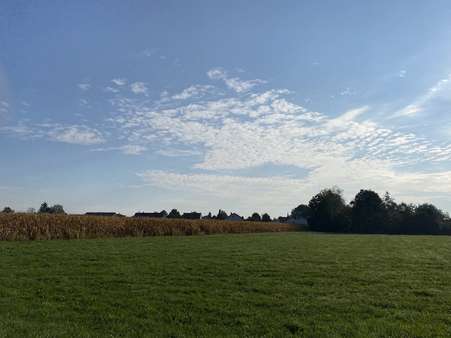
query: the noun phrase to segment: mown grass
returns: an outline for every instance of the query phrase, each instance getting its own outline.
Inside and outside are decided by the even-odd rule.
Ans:
[[[65,241],[0,242],[0,335],[13,337],[41,336],[54,337],[79,336],[86,337],[149,336],[179,337],[192,336],[305,336],[328,337],[338,336],[373,337],[389,336],[404,337],[451,337],[451,237],[360,235],[335,235],[292,232],[287,233],[133,238]]]
[[[287,231],[294,231],[298,228],[294,225],[268,222],[249,222],[237,221],[203,220],[172,219],[150,218],[108,217],[96,216],[74,215],[30,214],[12,214],[0,213],[0,240],[36,240],[59,239],[77,239],[100,238],[135,236],[139,237],[165,235],[188,235],[230,233],[274,232]]]

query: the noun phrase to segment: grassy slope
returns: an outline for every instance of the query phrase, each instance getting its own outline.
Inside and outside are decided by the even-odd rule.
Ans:
[[[365,336],[451,336],[451,237],[370,236],[356,235],[328,235],[305,233],[280,233],[275,234],[219,235],[207,236],[136,238],[100,240],[23,242],[0,242],[0,335],[5,336],[141,336],[169,335],[177,336],[260,335],[283,336],[293,333],[320,336],[348,335]]]

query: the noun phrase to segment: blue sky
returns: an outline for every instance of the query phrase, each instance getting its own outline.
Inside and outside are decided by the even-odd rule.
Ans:
[[[4,1],[0,2],[0,142],[3,156],[0,167],[0,203],[21,210],[38,206],[43,201],[63,204],[69,212],[114,211],[126,213],[176,208],[185,211],[215,212],[218,208],[245,214],[267,211],[273,216],[284,214],[323,188],[337,185],[342,188],[348,201],[363,187],[382,193],[389,190],[398,201],[433,203],[451,212],[451,21],[451,2],[433,1],[380,1],[371,3],[359,1],[114,1],[40,2]]]

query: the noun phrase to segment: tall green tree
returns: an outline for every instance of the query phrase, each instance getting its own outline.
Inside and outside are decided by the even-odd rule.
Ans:
[[[371,190],[360,190],[351,203],[352,207],[352,229],[354,232],[365,233],[378,233],[385,232],[385,225],[386,219],[384,202],[377,193]]]
[[[180,212],[176,209],[172,209],[168,215],[167,218],[173,218],[171,219],[179,218],[181,217]]]
[[[350,224],[348,215],[349,213],[340,189],[336,188],[332,188],[328,189],[325,189],[316,195],[309,201],[309,205],[311,212],[311,216],[309,222],[310,225],[313,230],[322,231],[338,232],[349,231]]]
[[[256,212],[254,212],[249,219],[251,221],[260,222],[262,220],[260,215]]]
[[[218,212],[217,217],[215,217],[219,220],[224,220],[228,217],[227,213],[223,210],[220,209]]]
[[[5,207],[2,211],[2,213],[14,213],[14,210],[13,209],[9,207]]]
[[[261,218],[261,221],[264,222],[271,222],[271,218],[269,214],[268,213],[264,213]]]
[[[43,202],[40,207],[38,211],[40,213],[49,213],[50,211],[50,207],[49,207],[47,202]]]
[[[291,217],[297,219],[301,218],[302,217],[306,219],[308,219],[311,215],[311,210],[309,206],[304,204],[301,204],[295,208],[291,211]]]

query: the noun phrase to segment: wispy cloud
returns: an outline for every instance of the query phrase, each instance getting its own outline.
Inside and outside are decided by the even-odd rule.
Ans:
[[[138,94],[147,94],[148,90],[148,89],[145,83],[143,82],[135,82],[131,84],[130,83],[130,88],[133,93]]]
[[[64,125],[57,123],[49,123],[29,124],[26,122],[22,122],[15,126],[9,126],[0,128],[0,132],[12,134],[17,136],[22,139],[36,139],[43,138],[54,141],[73,144],[84,145],[92,145],[106,142],[104,138],[99,130],[83,125]]]
[[[111,80],[112,83],[118,86],[123,86],[127,84],[127,80],[124,78],[116,78]]]
[[[79,125],[73,125],[71,126],[56,126],[50,129],[47,134],[51,139],[55,141],[73,144],[86,145],[91,145],[106,142],[99,131],[85,126]]]
[[[192,85],[173,95],[166,91],[154,100],[122,90],[110,101],[112,111],[101,130],[87,126],[39,125],[24,123],[0,129],[0,132],[12,133],[25,138],[40,137],[69,143],[86,144],[105,143],[105,147],[93,149],[97,151],[119,151],[125,154],[139,155],[148,150],[162,156],[189,157],[190,166],[183,172],[157,172],[150,170],[140,175],[147,184],[155,185],[158,181],[180,182],[174,186],[169,182],[168,187],[183,185],[201,194],[217,192],[227,188],[227,194],[238,196],[243,188],[261,195],[271,191],[283,201],[299,193],[309,196],[325,186],[339,185],[352,195],[363,186],[381,191],[387,189],[399,195],[420,198],[426,194],[441,196],[451,193],[450,172],[442,170],[451,163],[451,145],[424,138],[399,128],[393,122],[388,126],[370,119],[372,106],[358,106],[333,118],[323,113],[309,110],[291,99],[291,93],[286,89],[259,90],[256,86],[261,80],[242,81],[238,78],[232,78],[221,68],[210,69],[207,75],[211,80],[221,80],[215,85]],[[304,177],[240,177],[238,173],[244,170],[250,171],[268,164],[297,167],[306,173]],[[414,102],[418,106],[425,105],[429,99],[443,92],[449,83],[444,79],[431,88],[425,95]],[[125,85],[136,94],[148,94],[148,89],[143,81]],[[259,187],[266,184],[269,190]],[[420,170],[426,166],[428,170]]]
[[[348,96],[355,95],[355,92],[353,91],[348,87],[346,88],[339,93],[340,96]]]
[[[91,84],[87,83],[80,83],[76,86],[79,86],[77,87],[83,91],[86,91],[90,89],[91,88]]]
[[[164,149],[160,149],[156,151],[157,154],[168,157],[184,157],[199,156],[203,154],[203,153],[197,150],[193,149],[186,149],[170,148],[166,148]]]
[[[252,196],[267,194],[287,203],[296,198],[294,193],[309,196],[323,187],[337,184],[345,189],[349,197],[364,186],[380,191],[390,190],[401,198],[418,201],[426,195],[443,196],[451,192],[450,188],[439,183],[449,180],[447,171],[426,172],[406,170],[418,164],[427,163],[430,169],[433,163],[451,163],[451,145],[440,145],[412,134],[399,131],[394,126],[388,128],[368,119],[369,106],[358,107],[333,118],[317,112],[312,112],[288,99],[289,91],[285,89],[274,89],[262,92],[255,91],[222,97],[208,96],[188,103],[172,98],[165,102],[165,107],[141,105],[137,106],[135,102],[123,101],[116,107],[122,112],[111,121],[120,131],[120,137],[128,142],[142,142],[161,146],[157,153],[164,154],[165,150],[183,145],[189,149],[197,149],[200,153],[194,157],[197,161],[189,170],[209,171],[208,173],[194,174],[150,171],[141,176],[148,185],[157,182],[178,182],[177,184],[167,183],[168,189],[191,189],[189,194],[214,194],[219,199],[226,185],[229,196],[241,196],[243,190],[252,191]],[[269,163],[293,166],[305,169],[307,173],[303,178],[283,177],[252,178],[222,173],[255,168]],[[214,69],[209,73],[209,78],[222,78],[222,71]],[[259,184],[267,186],[267,190],[261,188]],[[415,182],[414,188],[408,182]],[[185,155],[175,152],[175,156]]]
[[[5,114],[9,112],[10,106],[8,102],[6,101],[0,101],[0,116]]]
[[[399,117],[414,116],[418,113],[424,110],[425,106],[433,99],[440,95],[445,89],[449,88],[451,81],[451,73],[447,77],[440,80],[430,88],[424,94],[419,97],[412,103],[397,111],[391,116],[392,118]]]
[[[226,71],[221,68],[212,68],[207,73],[208,77],[213,80],[223,80],[226,85],[231,89],[238,93],[242,93],[246,92],[250,90],[257,85],[266,83],[266,81],[258,79],[244,81],[237,77],[229,77]]]
[[[125,145],[114,147],[97,148],[90,150],[93,151],[100,152],[115,151],[119,151],[126,155],[139,155],[147,151],[147,147],[140,145],[136,145],[128,144],[126,145]]]
[[[109,86],[105,87],[104,90],[105,92],[114,93],[119,93],[120,91],[119,89]]]
[[[186,88],[181,92],[172,96],[173,99],[178,100],[185,100],[191,98],[198,98],[204,95],[213,90],[214,87],[209,85],[193,85]]]

